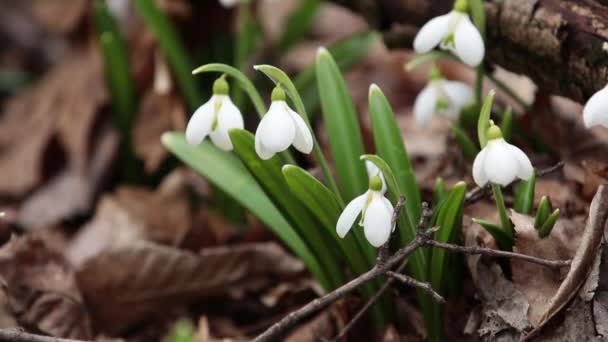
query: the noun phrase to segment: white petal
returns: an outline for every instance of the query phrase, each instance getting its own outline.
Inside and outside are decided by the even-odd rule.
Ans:
[[[185,134],[187,142],[193,145],[197,145],[201,143],[206,136],[210,133],[213,120],[214,110],[214,104],[217,99],[217,96],[212,96],[209,100],[198,108],[191,117],[187,125]]]
[[[463,82],[455,81],[447,81],[447,80],[443,82],[443,88],[450,101],[450,104],[454,106],[456,111],[459,112],[465,106],[473,102],[474,93],[472,88],[467,84]]]
[[[475,182],[478,186],[482,187],[486,185],[488,181],[488,179],[486,175],[484,166],[485,162],[485,157],[488,151],[487,146],[479,152],[475,158],[473,165],[473,178]]]
[[[303,153],[310,154],[313,148],[313,138],[308,126],[300,115],[294,111],[288,108],[288,110],[294,122],[295,126],[295,136],[293,142],[293,146],[298,150]]]
[[[532,175],[533,171],[533,167],[530,160],[524,152],[516,146],[507,143],[512,154],[512,157],[518,161],[519,165],[519,169],[517,175],[517,177],[523,180],[529,180]]]
[[[512,154],[508,144],[502,138],[488,141],[486,156],[483,164],[484,170],[490,182],[504,186],[509,184],[514,181],[519,170],[519,162]]]
[[[239,0],[219,0],[220,4],[224,7],[227,8],[235,7],[234,6],[239,3]]]
[[[604,88],[595,93],[586,103],[583,109],[583,120],[586,127],[589,128],[596,125],[602,125],[608,128],[608,87],[604,87]]]
[[[436,86],[432,84],[429,84],[420,92],[416,98],[414,105],[414,113],[416,121],[419,125],[424,127],[428,125],[432,118],[436,108],[438,96],[438,94]]]
[[[456,54],[464,63],[472,67],[475,67],[479,65],[483,59],[485,52],[485,48],[483,40],[478,30],[469,19],[468,15],[463,15],[463,17],[460,21],[454,33],[454,42]]]
[[[413,43],[414,49],[417,53],[424,53],[428,52],[437,46],[448,33],[448,28],[449,14],[445,14],[434,18],[429,21],[420,29],[415,38]]]
[[[260,143],[268,151],[275,153],[285,150],[292,144],[295,136],[295,127],[293,119],[287,111],[287,104],[283,101],[276,101],[272,103],[268,112],[262,119],[256,131],[256,136],[259,135]]]
[[[366,210],[363,225],[366,238],[372,246],[379,247],[386,243],[389,239],[392,230],[391,223],[391,214],[388,212],[382,197],[379,193],[374,193],[373,198]]]
[[[339,237],[342,238],[347,234],[353,225],[355,221],[363,209],[368,193],[366,193],[355,198],[345,207],[338,220],[336,226],[336,230]]]
[[[255,149],[258,156],[263,160],[267,160],[273,157],[275,153],[275,152],[270,151],[264,147],[261,143],[260,136],[261,135],[257,134],[255,136]]]
[[[210,137],[215,145],[224,150],[229,151],[233,149],[233,146],[228,133],[230,129],[237,128],[244,129],[244,124],[241,112],[239,110],[227,96],[226,98],[222,100],[222,104],[219,111],[217,120],[217,126],[215,130],[210,133]]]
[[[394,209],[392,203],[386,197],[382,197],[382,199],[387,211],[391,217],[391,221],[394,211]],[[395,227],[395,225],[393,225],[391,229],[391,231],[394,231]]]

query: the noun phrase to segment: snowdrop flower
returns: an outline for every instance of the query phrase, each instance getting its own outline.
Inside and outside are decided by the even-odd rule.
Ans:
[[[235,6],[241,2],[240,0],[219,0],[220,4],[224,7],[226,8],[230,8]]]
[[[436,113],[450,120],[456,120],[463,108],[474,100],[474,96],[472,88],[464,82],[445,80],[436,66],[431,69],[430,81],[426,87],[418,94],[414,104],[414,115],[417,122],[420,126],[428,126],[434,114]]]
[[[414,48],[417,53],[427,53],[439,45],[441,49],[450,51],[466,64],[472,67],[478,66],[484,58],[485,50],[484,43],[480,33],[471,21],[468,14],[468,0],[455,0],[454,8],[450,13],[433,18],[422,27],[416,36],[414,42]]]
[[[242,115],[238,108],[234,105],[229,96],[229,86],[224,74],[214,82],[213,89],[213,96],[196,110],[189,121],[186,128],[186,138],[189,143],[195,145],[200,144],[208,134],[213,142],[218,148],[228,151],[234,149],[228,133],[230,129],[237,128],[242,129],[244,126]]]
[[[386,193],[387,187],[384,176],[380,169],[372,162],[366,159],[365,164],[368,176],[369,180],[370,179],[375,176],[379,176],[382,182],[382,186],[381,191],[384,195]]]
[[[395,228],[392,224],[393,207],[390,201],[384,197],[382,191],[383,183],[381,177],[377,174],[370,178],[369,190],[365,193],[352,200],[345,208],[339,218],[336,227],[337,233],[342,239],[349,232],[354,223],[357,218],[361,214],[359,225],[363,227],[365,236],[369,243],[375,247],[379,247],[385,244],[389,239],[391,233]]]
[[[596,125],[600,125],[608,127],[608,85],[594,94],[586,103],[583,109],[583,120],[586,127],[589,128]]]
[[[508,143],[502,138],[501,129],[492,123],[488,131],[488,143],[476,157],[473,166],[473,177],[475,182],[481,187],[485,186],[488,182],[505,186],[511,183],[517,178],[524,180],[528,180],[532,176],[533,168],[529,159],[523,151],[517,147]]]
[[[257,128],[255,136],[255,148],[258,155],[261,159],[266,160],[272,158],[274,154],[285,150],[291,145],[301,152],[307,154],[311,152],[313,147],[313,138],[308,126],[299,114],[292,110],[285,101],[285,93],[281,87],[277,86],[273,91],[271,96],[272,102],[268,111],[263,117]]]

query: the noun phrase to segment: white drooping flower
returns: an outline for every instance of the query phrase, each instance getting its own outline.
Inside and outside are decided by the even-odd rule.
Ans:
[[[601,125],[608,128],[608,85],[594,94],[586,103],[583,109],[583,120],[586,127],[590,128],[597,125]]]
[[[230,8],[235,6],[241,2],[241,0],[219,0],[220,4],[224,7],[226,8]]]
[[[362,216],[358,225],[363,227],[365,237],[372,246],[379,247],[383,245],[389,240],[391,232],[395,229],[392,223],[393,207],[390,201],[384,197],[382,190],[382,179],[377,175],[370,178],[370,187],[368,191],[352,200],[345,208],[340,216],[336,225],[337,234],[342,238],[348,233],[358,217]]]
[[[257,128],[255,136],[255,148],[258,155],[261,159],[266,160],[272,158],[274,154],[285,150],[291,145],[301,152],[307,154],[311,152],[313,148],[313,138],[308,126],[301,116],[290,108],[285,100],[285,92],[278,86],[272,91],[272,102],[268,111],[263,117]]]
[[[369,180],[370,179],[374,176],[379,176],[382,182],[382,186],[381,191],[383,194],[386,193],[387,187],[385,179],[383,174],[381,170],[372,162],[366,159],[365,164],[368,176]]]
[[[519,148],[506,142],[502,137],[502,133],[498,127],[492,124],[488,131],[488,143],[475,158],[473,166],[473,177],[475,182],[481,187],[485,186],[488,182],[505,186],[509,184],[518,178],[524,180],[529,180],[533,173],[533,167],[527,155]]]
[[[213,96],[196,110],[188,122],[186,129],[186,138],[189,143],[195,145],[200,144],[208,134],[212,142],[218,147],[223,150],[229,151],[234,149],[228,133],[230,130],[235,128],[244,129],[244,124],[241,112],[234,104],[229,97],[229,87],[224,75],[216,80],[213,86]]]
[[[480,33],[471,21],[468,14],[468,5],[467,0],[457,0],[452,11],[447,14],[436,17],[427,22],[420,30],[416,36],[414,42],[414,48],[417,53],[426,53],[432,50],[438,45],[441,49],[450,51],[466,64],[472,67],[476,67],[482,62],[485,52],[485,48],[483,40]]]
[[[467,83],[456,81],[450,81],[443,78],[437,68],[433,66],[429,83],[418,95],[414,104],[414,115],[417,123],[423,127],[429,124],[434,114],[436,113],[450,120],[456,120],[463,108],[474,100],[474,96],[472,88]]]

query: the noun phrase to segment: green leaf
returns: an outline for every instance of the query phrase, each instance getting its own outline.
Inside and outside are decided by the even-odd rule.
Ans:
[[[536,173],[534,170],[531,177],[528,181],[521,181],[517,187],[514,203],[514,209],[518,212],[524,214],[530,214],[532,210],[534,202],[535,186],[536,177]]]
[[[497,245],[498,245],[499,249],[508,251],[512,249],[512,244],[513,244],[511,235],[509,234],[498,225],[492,222],[483,219],[473,218],[473,222],[477,223],[489,232],[496,241]]]
[[[305,108],[301,98],[295,86],[287,74],[280,69],[270,65],[257,65],[253,68],[262,72],[276,84],[280,84],[283,88],[288,96],[294,104],[297,113],[301,116],[308,126],[313,136],[314,145],[313,152],[322,170],[324,177],[328,183],[330,188],[336,196],[341,204],[343,204],[343,199],[328,165],[326,159],[321,150],[313,131]]]
[[[252,55],[259,43],[262,35],[261,28],[256,21],[252,12],[252,3],[248,1],[242,1],[239,6],[238,19],[238,30],[235,41],[234,65],[239,68],[242,68],[247,61]]]
[[[269,229],[285,243],[305,264],[314,276],[320,279],[324,276],[321,266],[315,256],[285,218],[279,211],[236,156],[231,153],[220,150],[207,141],[198,146],[194,146],[187,143],[183,134],[178,132],[163,133],[161,140],[164,146],[184,162],[225,192],[229,194],[267,225]]]
[[[538,229],[538,234],[540,238],[544,238],[550,235],[551,232],[558,218],[560,213],[560,209],[557,209],[554,211],[549,215],[540,229]]]
[[[425,64],[432,63],[445,58],[456,60],[454,56],[448,52],[440,50],[433,50],[433,51],[420,55],[418,55],[409,61],[405,66],[405,71],[410,72],[421,66]]]
[[[464,157],[469,161],[473,161],[478,153],[479,153],[479,149],[462,129],[456,125],[450,125],[451,130],[455,137],[456,141],[460,147]]]
[[[436,180],[434,188],[433,196],[434,202],[435,204],[439,204],[446,196],[448,192],[446,188],[445,184],[442,178],[438,177]]]
[[[490,126],[490,117],[492,106],[493,100],[495,93],[493,90],[490,90],[484,101],[483,105],[480,111],[478,122],[478,133],[479,143],[482,149],[486,146],[487,142],[487,131]]]
[[[324,120],[326,126],[332,157],[340,187],[345,201],[347,202],[366,191],[368,179],[363,163],[361,163],[360,158],[364,151],[358,118],[353,101],[343,77],[337,65],[327,50],[320,48],[317,53],[316,60],[316,70],[317,80]]]
[[[469,5],[473,22],[479,31],[482,37],[485,39],[485,32],[486,24],[485,11],[483,3],[483,0],[469,0]]]
[[[378,155],[385,160],[388,165],[395,173],[395,177],[400,189],[406,197],[406,202],[405,206],[409,219],[409,231],[406,236],[402,236],[404,244],[410,241],[416,233],[416,226],[421,214],[421,197],[413,168],[405,147],[401,133],[396,121],[394,113],[388,101],[380,89],[375,85],[371,85],[369,93],[369,102],[372,128],[376,150]]]
[[[337,262],[339,255],[335,252],[334,245],[335,239],[331,233],[319,228],[318,224],[304,207],[297,203],[285,180],[281,171],[282,163],[280,158],[276,155],[268,160],[262,160],[256,155],[254,144],[254,137],[250,132],[240,129],[231,129],[229,134],[234,147],[234,151],[238,156],[275,204],[287,217],[300,236],[307,244],[310,249],[317,257],[325,272],[325,284],[331,286],[324,289],[329,290],[340,285],[344,282],[340,268]]]
[[[550,200],[547,196],[543,196],[540,200],[535,219],[534,227],[538,230],[541,228],[548,218],[552,210],[552,205]]]
[[[359,275],[366,272],[374,265],[366,258],[362,247],[356,239],[353,231],[346,235],[344,239],[340,239],[336,232],[336,224],[341,213],[342,209],[332,192],[320,182],[306,171],[298,166],[292,165],[286,165],[281,169],[290,189],[302,204],[307,207],[326,229],[335,239],[342,252],[345,256],[354,275]],[[387,307],[387,303],[383,303],[381,307],[372,310],[377,321],[384,321],[384,312],[390,312],[390,307]],[[381,285],[376,281],[374,286],[368,286],[363,289],[363,293],[368,297],[374,294],[376,289]]]
[[[491,186],[499,215],[501,222],[501,227],[504,232],[511,237],[511,246],[513,245],[514,229],[509,217],[507,211],[505,204],[504,199],[500,185],[496,184],[491,184]]]
[[[226,74],[237,81],[242,89],[247,93],[257,112],[261,119],[267,111],[267,109],[261,96],[252,82],[239,70],[226,64],[216,63],[210,63],[197,68],[192,71],[193,75],[206,72],[217,72]]]
[[[333,57],[340,70],[344,72],[363,59],[367,54],[372,43],[379,41],[376,32],[360,32],[347,37],[339,41],[328,47],[329,52]],[[315,65],[312,64],[301,72],[294,80],[294,84],[299,91],[303,102],[309,110],[309,115],[313,116],[319,105],[319,94],[317,89],[317,85],[315,81]]]
[[[160,46],[172,67],[174,71],[180,87],[191,110],[195,110],[201,104],[201,92],[197,84],[191,75],[192,65],[184,47],[183,46],[176,31],[168,17],[158,9],[153,0],[135,0],[135,6],[137,10],[156,37]]]
[[[513,126],[513,122],[512,111],[511,106],[507,107],[503,113],[500,127],[505,141],[510,142],[512,138]]]
[[[299,5],[286,21],[286,27],[279,41],[279,46],[282,51],[286,51],[301,39],[309,30],[311,24],[315,16],[318,11],[321,0],[301,0]]]

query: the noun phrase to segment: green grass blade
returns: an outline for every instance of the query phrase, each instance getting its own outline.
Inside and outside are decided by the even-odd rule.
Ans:
[[[135,0],[135,6],[138,12],[155,35],[160,46],[172,67],[189,108],[193,111],[201,104],[201,92],[197,84],[191,74],[192,64],[180,39],[173,25],[167,16],[162,12],[158,8],[153,0]]]
[[[312,22],[320,6],[321,0],[301,0],[299,5],[292,14],[291,14],[286,22],[286,27],[279,41],[279,47],[281,51],[286,51],[299,41],[309,29]]]
[[[433,196],[434,202],[436,205],[440,203],[446,196],[448,192],[448,191],[444,182],[442,178],[438,177],[436,180],[434,188]]]
[[[198,146],[188,145],[183,133],[171,132],[163,134],[162,139],[163,145],[181,160],[206,178],[212,183],[235,199],[267,225],[270,230],[275,234],[302,260],[313,275],[320,278],[324,274],[318,261],[304,242],[289,223],[274,205],[253,177],[238,159],[231,153],[220,150],[207,141]]]
[[[538,229],[538,234],[540,238],[544,238],[550,235],[551,232],[558,218],[560,213],[560,209],[557,209],[551,213],[547,218],[540,229]]]
[[[486,146],[487,142],[487,131],[490,126],[490,118],[493,100],[495,93],[492,89],[486,97],[480,111],[477,128],[478,134],[479,143],[482,149]]]
[[[478,153],[479,153],[479,149],[462,129],[456,125],[450,125],[450,127],[458,144],[460,147],[464,157],[469,161],[473,161]]]
[[[499,248],[499,249],[508,251],[512,249],[512,237],[504,230],[498,225],[490,221],[485,220],[476,218],[473,218],[472,221],[482,226],[485,230],[489,232],[495,240]]]
[[[360,160],[360,156],[365,153],[356,109],[344,79],[336,63],[327,50],[322,48],[318,50],[315,63],[317,84],[319,91],[324,121],[327,131],[332,157],[338,180],[345,202],[349,201],[367,190],[368,179],[364,164]]]
[[[313,152],[321,168],[325,179],[328,183],[330,188],[334,193],[338,199],[341,205],[343,205],[344,201],[335,181],[324,155],[323,154],[310,123],[309,118],[302,100],[294,84],[287,74],[280,69],[270,65],[255,65],[255,69],[262,72],[276,84],[280,84],[283,88],[288,96],[294,104],[296,111],[304,120],[312,132],[314,143]]]
[[[499,215],[501,223],[501,227],[505,233],[511,237],[511,246],[513,245],[514,233],[514,229],[509,217],[500,185],[496,184],[491,184],[491,188],[493,193]]]
[[[548,218],[552,210],[552,205],[550,200],[548,196],[543,196],[540,201],[539,204],[535,218],[534,227],[538,230],[541,228]]]
[[[344,72],[348,70],[354,65],[363,59],[368,53],[370,47],[374,42],[378,42],[377,34],[373,32],[364,32],[354,34],[343,39],[328,47],[328,51],[333,57],[340,70]],[[320,100],[316,82],[315,81],[315,64],[308,67],[298,74],[294,79],[294,83],[300,94],[305,107],[309,109],[309,114],[313,116],[319,105]]]
[[[249,131],[238,129],[232,129],[229,134],[234,147],[234,151],[257,180],[267,194],[275,204],[287,217],[300,236],[306,243],[311,251],[315,254],[324,271],[324,278],[320,279],[326,290],[330,290],[340,285],[345,281],[338,263],[338,258],[342,256],[335,252],[335,240],[332,234],[323,229],[319,229],[319,224],[312,217],[307,209],[299,204],[289,189],[281,171],[282,163],[280,158],[276,156],[268,160],[261,160],[255,151],[254,142],[254,137]]]
[[[514,210],[520,213],[529,215],[532,210],[534,201],[535,189],[536,173],[534,170],[531,177],[528,181],[521,181],[517,188],[515,195],[514,206],[513,205]]]
[[[485,32],[486,24],[485,11],[483,3],[483,0],[469,0],[468,2],[469,4],[472,20],[474,24],[480,32],[481,36],[485,39]]]
[[[235,41],[234,65],[241,69],[253,53],[255,49],[258,45],[262,34],[260,26],[257,23],[252,12],[253,12],[252,3],[248,1],[244,1],[239,4],[238,23],[238,30]]]

